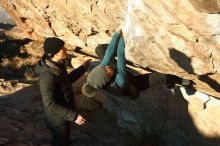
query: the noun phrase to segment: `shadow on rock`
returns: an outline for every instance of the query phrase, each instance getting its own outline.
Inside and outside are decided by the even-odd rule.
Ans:
[[[0,23],[0,29],[7,30],[9,30],[13,28],[14,26],[15,28],[15,25],[6,23]]]

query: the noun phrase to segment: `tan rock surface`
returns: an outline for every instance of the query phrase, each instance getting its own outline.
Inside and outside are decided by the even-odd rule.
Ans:
[[[220,88],[219,85],[219,62],[219,54],[218,25],[219,27],[218,19],[220,15],[204,13],[196,11],[188,0],[180,1],[175,0],[167,1],[158,0],[156,1],[144,1],[139,4],[135,3],[131,3],[131,9],[126,20],[127,24],[124,29],[125,34],[127,41],[127,58],[144,67],[150,66],[149,67],[162,73],[174,74],[184,78],[193,80],[196,84],[197,89],[206,93],[219,97]]]
[[[198,90],[220,98],[220,77],[219,72],[220,68],[219,33],[219,21],[220,15],[216,13],[219,11],[219,1],[191,0],[173,0],[169,1],[157,0],[153,1],[147,0],[130,0],[126,1],[118,0],[111,1],[85,0],[80,1],[36,0],[27,1],[23,0],[15,0],[11,1],[3,0],[0,3],[12,16],[15,20],[18,26],[25,32],[27,32],[32,39],[42,39],[49,36],[57,36],[65,40],[73,49],[77,46],[83,48],[94,54],[94,48],[97,44],[109,42],[112,34],[119,24],[124,23],[123,29],[126,42],[126,58],[134,63],[143,67],[149,67],[154,70],[163,73],[170,74],[174,74],[184,78],[193,80],[196,84],[195,86]]]

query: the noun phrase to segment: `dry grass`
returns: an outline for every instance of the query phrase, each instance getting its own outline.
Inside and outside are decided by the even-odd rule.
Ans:
[[[36,45],[35,46],[39,45],[34,42],[30,41],[32,40],[26,39],[20,40],[11,38],[1,33],[0,36],[0,62],[0,78],[4,78],[8,80],[18,79],[23,80],[35,80],[35,76],[31,70],[36,63],[36,62],[40,59],[35,56],[33,58],[33,54],[29,54],[31,53],[27,51],[36,49],[32,46]]]

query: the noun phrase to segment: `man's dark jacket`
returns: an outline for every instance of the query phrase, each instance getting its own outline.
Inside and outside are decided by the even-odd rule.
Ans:
[[[74,95],[72,87],[72,83],[78,79],[80,77],[86,72],[86,68],[83,65],[78,68],[74,70],[68,74],[64,65],[62,64],[58,64],[50,60],[43,57],[38,63],[35,67],[35,72],[40,75],[39,76],[39,82],[40,90],[43,101],[44,109],[46,117],[46,121],[48,128],[51,128],[68,123],[68,121],[73,121],[75,120],[77,115],[75,110]]]

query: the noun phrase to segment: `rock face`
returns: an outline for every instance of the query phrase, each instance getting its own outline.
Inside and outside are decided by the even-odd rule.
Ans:
[[[189,0],[191,4],[192,4],[195,9],[201,12],[214,13],[218,13],[220,10],[219,8],[220,2],[219,0],[208,0],[210,1],[202,0]]]
[[[219,60],[220,62],[219,35],[219,1],[213,0],[208,1],[204,0],[181,0],[183,1],[173,0],[168,1],[158,0],[153,1],[147,0],[131,0],[125,1],[119,0],[109,1],[89,0],[73,1],[65,0],[67,1],[33,0],[29,1],[19,0],[1,0],[1,4],[12,16],[19,27],[33,39],[42,39],[48,36],[57,36],[63,39],[72,47],[79,47],[87,49],[87,51],[93,53],[96,45],[102,43],[108,43],[112,34],[115,30],[122,22],[124,25],[123,29],[126,42],[126,58],[132,62],[143,67],[148,67],[156,71],[167,74],[173,74],[188,79],[193,80],[197,89],[213,96],[220,97],[220,73],[219,75],[220,67]]]
[[[172,95],[167,95],[167,99],[163,93],[155,97],[150,95],[144,97],[152,98],[152,102],[148,102],[152,107],[163,102],[163,107],[167,106],[163,101],[159,102],[161,98],[168,104],[168,110],[167,115],[171,117],[171,121],[177,120],[177,123],[186,117],[191,117],[189,121],[190,126],[181,129],[190,129],[199,135],[196,140],[200,141],[200,133],[205,137],[211,137],[214,139],[220,138],[219,127],[219,107],[218,109],[220,94],[220,35],[220,13],[219,0],[143,0],[110,0],[106,1],[102,0],[10,0],[1,0],[0,3],[14,19],[18,27],[32,39],[41,40],[45,37],[52,36],[56,36],[62,38],[72,48],[79,47],[84,49],[92,54],[96,45],[109,42],[113,33],[118,26],[123,23],[123,30],[126,43],[126,58],[133,63],[145,68],[148,67],[160,73],[176,75],[183,78],[193,80],[195,88],[204,93],[217,97],[217,99],[210,96],[210,99],[204,101],[202,95],[184,97],[191,105],[183,101],[172,102],[169,97],[176,100]],[[158,122],[162,116],[157,119],[153,116],[147,116],[152,120],[150,123],[156,123],[153,127],[162,126]],[[167,119],[167,126],[175,129]],[[163,116],[163,110],[159,107],[160,111]],[[161,88],[155,88],[155,93]],[[197,125],[197,127],[189,127],[192,125]],[[184,111],[177,112],[183,108]],[[178,102],[177,106],[172,106]],[[190,137],[190,131],[187,135]],[[181,122],[183,125],[187,123]],[[179,132],[177,128],[176,132]]]
[[[189,0],[179,1],[175,0],[167,1],[157,1],[146,1],[138,3],[137,2],[133,3],[131,2],[128,16],[126,17],[125,34],[127,41],[127,58],[140,65],[143,67],[149,67],[162,73],[173,74],[177,75],[181,77],[193,80],[196,84],[197,89],[208,94],[219,97],[220,88],[219,83],[220,83],[219,76],[219,41],[218,36],[219,26],[218,19],[220,15],[216,14],[203,13],[196,10],[193,6],[198,6],[197,9],[209,10],[202,6],[207,3],[193,1],[191,4]]]
[[[69,44],[73,46],[78,46],[84,48],[88,46],[93,47],[97,45],[97,43],[106,43],[111,38],[111,34],[115,29],[123,20],[123,11],[126,4],[118,0],[116,1],[99,1],[95,0],[89,1],[85,0],[79,1],[72,1],[68,0],[62,1],[54,0],[56,1],[42,0],[20,1],[17,0],[13,1],[2,0],[0,3],[3,5],[14,18],[18,26],[28,33],[36,39],[42,39],[43,37],[54,36],[58,36],[65,40]]]
[[[171,91],[163,89],[161,84],[159,84],[154,81],[153,85],[147,90],[141,93],[141,96],[136,100],[129,100],[126,98],[121,98],[109,95],[108,99],[104,105],[110,111],[114,111],[117,116],[117,125],[121,127],[125,127],[134,134],[139,136],[144,134],[144,138],[149,141],[153,141],[152,143],[159,146],[197,146],[195,145],[204,146],[220,146],[220,141],[219,137],[220,135],[219,128],[215,128],[220,126],[219,122],[220,102],[214,98],[200,92],[193,93],[182,88],[176,87]],[[159,76],[155,74],[155,76]]]

